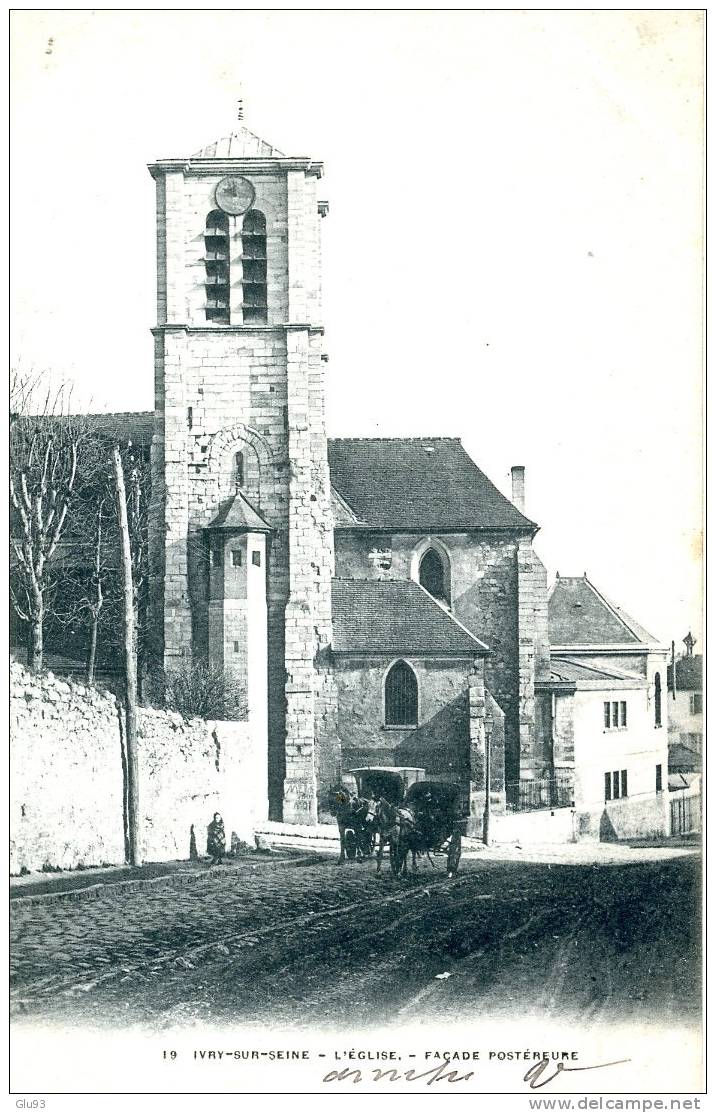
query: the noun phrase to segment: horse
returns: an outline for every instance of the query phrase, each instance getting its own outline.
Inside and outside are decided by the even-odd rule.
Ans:
[[[339,864],[343,863],[347,858],[362,861],[372,853],[372,834],[365,823],[370,802],[351,795],[345,788],[339,787],[331,792],[328,808],[331,814],[335,816],[339,828],[340,849]]]
[[[425,854],[430,862],[434,866],[431,854],[438,830],[440,821],[432,797],[429,793],[424,800],[411,802],[408,806],[403,805],[394,809],[393,835],[400,848],[402,860],[400,876],[408,877],[407,855],[411,852],[413,873],[417,870],[417,857]]]
[[[369,802],[365,820],[366,827],[371,834],[374,843],[377,838],[378,845],[377,856],[377,873],[381,872],[383,849],[388,842],[391,830],[395,827],[398,821],[398,815],[396,806],[387,801],[384,797],[373,796]]]

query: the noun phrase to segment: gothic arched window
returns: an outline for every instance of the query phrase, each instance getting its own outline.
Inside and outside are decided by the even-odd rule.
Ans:
[[[230,244],[228,215],[218,210],[214,210],[207,216],[204,236],[205,246],[204,264],[205,268],[206,308],[206,320],[230,324]]]
[[[418,720],[418,684],[416,676],[411,667],[404,661],[397,661],[390,669],[385,680],[385,726],[417,726]]]
[[[258,322],[264,324],[267,320],[267,264],[266,219],[263,213],[252,208],[244,217],[242,225],[242,259],[243,319],[244,323]]]
[[[662,726],[662,690],[660,673],[656,672],[654,679],[654,724],[657,729]]]
[[[419,568],[419,582],[435,599],[449,603],[449,589],[445,563],[436,549],[430,547],[421,558]]]

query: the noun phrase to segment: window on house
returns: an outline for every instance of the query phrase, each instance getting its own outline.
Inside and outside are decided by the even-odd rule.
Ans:
[[[252,553],[252,565],[257,566],[261,566],[261,555],[260,551],[253,550]]]
[[[662,768],[662,764],[657,764],[655,768],[655,790],[657,794],[663,791]]]
[[[230,248],[229,219],[226,213],[216,210],[207,215],[204,237],[205,249],[204,258],[206,298],[206,320],[221,323],[230,323]]]
[[[214,568],[221,568],[223,565],[223,548],[220,542],[211,543],[209,552],[210,556],[210,566]]]
[[[445,566],[440,555],[435,549],[429,548],[422,557],[419,567],[419,583],[436,599],[449,603],[449,591]]]
[[[234,640],[233,643],[233,650],[234,654],[238,654],[240,651],[240,644],[238,640]]]
[[[627,726],[627,705],[626,701],[605,701],[603,705],[604,713],[604,729],[625,729]]]
[[[605,773],[604,775],[605,793],[605,801],[621,799],[628,796],[628,783],[627,770],[623,769]]]
[[[235,483],[236,489],[244,487],[245,483],[245,478],[244,455],[242,451],[236,451],[234,458]]]
[[[392,666],[387,675],[385,683],[385,726],[417,726],[418,718],[418,685],[416,676],[411,667],[405,661],[398,661]]]
[[[654,679],[654,724],[656,728],[662,727],[662,699],[661,680],[660,673],[656,672]]]
[[[267,323],[267,258],[266,219],[263,213],[252,208],[244,217],[242,225],[242,289],[243,319],[244,323]]]
[[[240,567],[242,564],[242,551],[234,548],[231,552],[232,567]]]
[[[702,693],[692,693],[689,698],[690,714],[702,714]]]

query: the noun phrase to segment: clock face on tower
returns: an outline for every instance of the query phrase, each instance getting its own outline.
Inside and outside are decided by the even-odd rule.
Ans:
[[[233,216],[243,215],[253,204],[255,199],[255,190],[251,182],[245,178],[238,176],[227,176],[220,180],[215,189],[215,202],[220,209]]]

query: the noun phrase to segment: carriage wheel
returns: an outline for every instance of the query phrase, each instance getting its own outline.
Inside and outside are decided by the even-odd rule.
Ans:
[[[357,849],[357,842],[355,833],[352,829],[347,829],[344,836],[345,853],[347,858],[350,860],[355,860]]]
[[[407,847],[404,840],[400,838],[400,833],[394,833],[390,835],[389,848],[389,853],[391,869],[395,877],[400,877],[403,871],[407,854]]]
[[[460,832],[453,832],[449,844],[447,858],[447,872],[449,877],[454,876],[457,872],[461,856],[462,848],[462,837]]]

